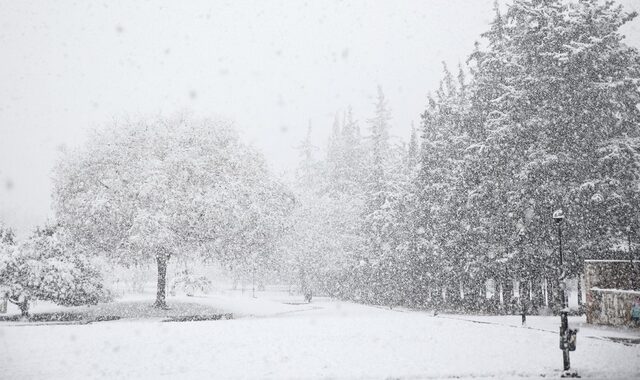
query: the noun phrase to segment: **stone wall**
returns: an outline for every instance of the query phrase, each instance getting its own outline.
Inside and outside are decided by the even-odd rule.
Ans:
[[[586,313],[588,323],[620,326],[621,325],[632,326],[631,312],[634,302],[640,302],[640,263],[620,260],[585,260]]]

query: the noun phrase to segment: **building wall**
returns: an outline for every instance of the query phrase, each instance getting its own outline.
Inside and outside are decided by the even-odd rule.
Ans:
[[[587,323],[621,326],[621,325],[632,325],[631,312],[634,302],[640,302],[640,263],[618,260],[585,260],[586,309]]]

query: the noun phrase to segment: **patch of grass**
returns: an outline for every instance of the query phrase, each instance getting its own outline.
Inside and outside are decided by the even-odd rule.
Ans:
[[[70,307],[58,312],[32,313],[29,317],[28,322],[52,322],[87,323],[125,319],[161,319],[165,321],[200,321],[209,320],[232,319],[233,315],[213,307],[196,303],[174,301],[165,309],[155,308],[150,301],[127,301],[120,302],[103,303],[91,306]],[[13,322],[23,321],[21,315],[0,316],[0,321]]]
[[[60,312],[36,313],[30,315],[26,321],[31,322],[77,322],[86,323],[106,321],[117,320],[121,318],[117,316],[102,315],[94,316],[88,315],[87,313],[62,311]],[[16,315],[0,316],[0,322],[19,322],[24,321],[21,315],[17,314]]]
[[[153,307],[151,302],[146,301],[130,301],[126,302],[117,302],[100,304],[86,308],[87,312],[93,315],[109,315],[118,316],[122,318],[172,318],[196,315],[209,315],[223,313],[219,309],[209,306],[196,303],[190,303],[175,301],[169,304],[168,308],[164,309]]]
[[[205,321],[214,320],[229,319],[233,319],[233,314],[229,313],[225,313],[223,314],[201,315],[184,316],[176,317],[171,317],[168,319],[163,320],[163,322],[182,322]]]

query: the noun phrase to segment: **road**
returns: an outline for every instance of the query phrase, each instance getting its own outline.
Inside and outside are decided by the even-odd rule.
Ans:
[[[90,378],[147,379],[265,379],[376,379],[397,378],[410,379],[453,378],[526,378],[559,376],[562,359],[552,317],[532,318],[530,328],[515,327],[511,320],[519,321],[519,317],[487,317],[433,316],[427,312],[392,310],[324,299],[319,299],[310,304],[299,303],[285,295],[261,294],[257,299],[237,294],[219,294],[206,297],[171,298],[169,304],[195,300],[206,305],[215,305],[234,314],[234,319],[196,322],[163,322],[157,318],[134,318],[80,325],[37,325],[0,323],[0,379],[86,379]],[[622,344],[602,339],[579,337],[578,350],[571,355],[572,365],[583,378],[640,378],[640,346]],[[624,336],[635,336],[636,332],[619,331]]]

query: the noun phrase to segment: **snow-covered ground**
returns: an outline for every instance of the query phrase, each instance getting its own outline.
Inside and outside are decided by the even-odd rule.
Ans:
[[[161,322],[159,318],[130,319],[79,325],[62,324],[34,325],[6,322],[0,322],[0,379],[88,379],[92,378],[143,379],[204,379],[261,378],[282,379],[335,378],[377,379],[392,378],[493,378],[558,377],[562,363],[557,334],[559,317],[528,317],[528,328],[520,328],[520,316],[486,317],[443,315],[435,317],[426,312],[386,309],[317,298],[310,304],[302,304],[300,297],[290,297],[286,293],[260,293],[253,299],[250,293],[221,293],[205,297],[169,297],[169,304],[193,303],[234,314],[235,319],[197,322]],[[607,340],[606,335],[639,339],[640,331],[585,327],[583,319],[575,318],[570,322],[581,326],[577,350],[571,354],[572,367],[584,378],[640,378],[640,345],[628,345]],[[36,309],[56,309],[40,303]],[[130,297],[120,301],[130,303],[137,300]],[[144,295],[151,305],[153,295]]]

